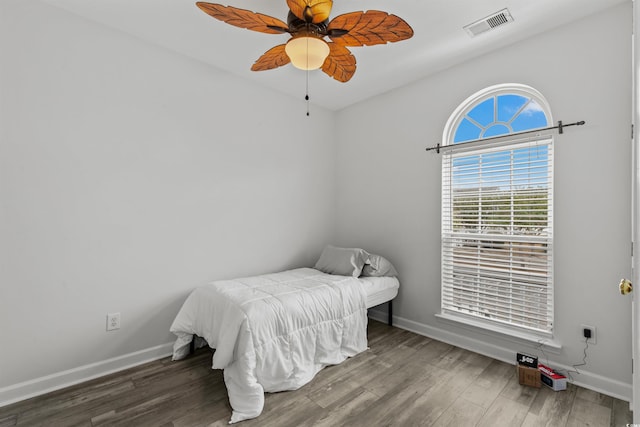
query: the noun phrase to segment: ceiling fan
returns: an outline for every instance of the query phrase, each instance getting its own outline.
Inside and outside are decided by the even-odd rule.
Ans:
[[[401,41],[413,37],[413,30],[404,20],[392,14],[375,10],[346,13],[329,20],[333,0],[286,0],[289,8],[287,23],[277,18],[243,9],[206,2],[195,3],[202,11],[219,20],[238,27],[269,34],[279,34],[288,33],[292,36],[287,43],[278,45],[265,52],[251,67],[251,71],[261,71],[273,69],[291,63],[296,67],[305,70],[320,69],[328,75],[341,82],[348,82],[356,71],[356,59],[347,47],[375,45]],[[326,42],[325,36],[331,40]]]

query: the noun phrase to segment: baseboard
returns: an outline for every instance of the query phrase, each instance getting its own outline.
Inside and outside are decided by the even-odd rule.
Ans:
[[[167,343],[162,345],[146,349],[76,368],[5,387],[0,389],[0,407],[4,406],[50,392],[136,366],[171,355],[173,343]],[[515,363],[514,350],[491,344],[449,331],[416,322],[393,315],[393,322],[394,326],[493,358],[511,364]],[[632,398],[632,385],[613,380],[587,371],[582,370],[578,379],[574,378],[573,384],[623,400],[631,402]],[[372,319],[386,323],[388,319],[386,312],[375,310],[368,310],[368,316]],[[555,363],[554,367],[563,370],[569,370],[573,368]]]
[[[123,370],[172,355],[173,342],[146,349],[109,359],[27,381],[6,387],[0,389],[0,407],[1,407],[73,385]]]
[[[465,335],[461,335],[444,329],[426,325],[397,316],[393,316],[393,326],[403,329],[462,348],[511,364],[515,364],[515,353],[513,349],[491,344],[486,341],[475,339]],[[573,384],[629,402],[632,402],[632,384],[618,381],[580,369],[580,375],[573,375]],[[383,312],[370,310],[369,317],[382,322],[387,323],[387,314]],[[573,367],[555,363],[553,367],[563,371],[571,371]]]

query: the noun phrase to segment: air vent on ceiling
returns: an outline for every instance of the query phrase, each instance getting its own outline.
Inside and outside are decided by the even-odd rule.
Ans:
[[[506,8],[502,10],[491,15],[466,26],[462,28],[464,28],[470,36],[474,37],[480,34],[505,24],[513,21],[513,18]]]

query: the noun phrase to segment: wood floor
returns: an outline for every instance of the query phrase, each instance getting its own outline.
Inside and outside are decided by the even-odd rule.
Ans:
[[[514,366],[371,320],[369,324],[369,350],[337,366],[328,367],[319,373],[313,381],[297,391],[267,394],[264,412],[259,418],[243,422],[238,426],[419,426],[569,426],[625,426],[632,421],[628,403],[572,385],[566,391],[555,392],[548,388],[536,389],[518,385]],[[226,426],[231,412],[221,370],[210,370],[211,350],[201,349],[185,360],[176,362],[165,359],[5,407],[0,409],[0,426],[108,426],[115,425],[138,426]]]

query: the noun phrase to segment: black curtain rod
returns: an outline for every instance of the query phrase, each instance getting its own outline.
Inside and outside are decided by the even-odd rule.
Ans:
[[[580,126],[585,124],[585,121],[580,121],[568,124],[563,124],[562,121],[558,121],[558,125],[550,127],[520,132],[507,135],[501,135],[493,137],[482,139],[478,139],[470,141],[463,142],[456,144],[448,145],[444,146],[439,143],[435,146],[430,147],[426,148],[426,151],[436,150],[439,155],[441,149],[455,148],[469,144],[476,143],[480,141],[485,142],[493,140],[508,137],[516,137],[522,135],[544,131],[558,129],[558,134],[563,134],[563,129],[567,127],[574,126]]]

